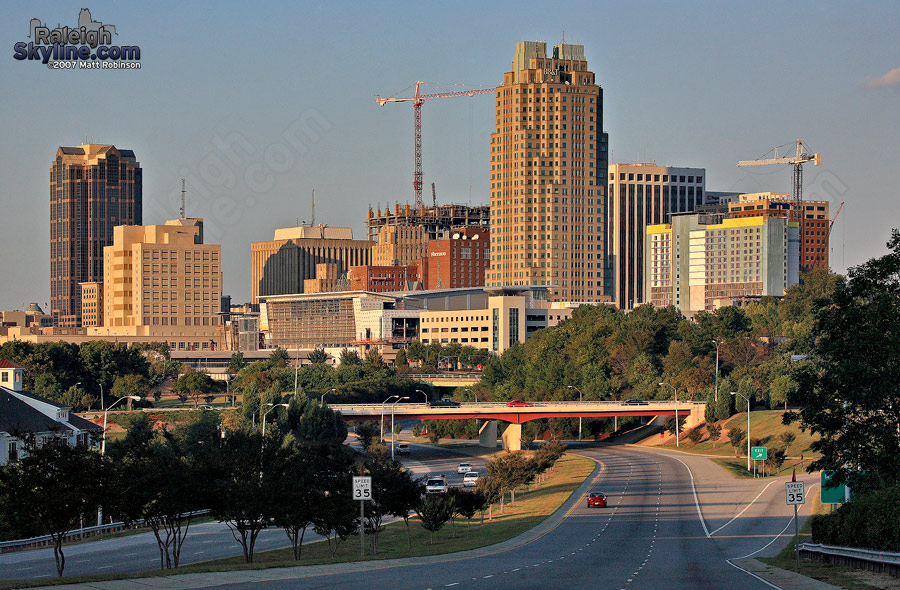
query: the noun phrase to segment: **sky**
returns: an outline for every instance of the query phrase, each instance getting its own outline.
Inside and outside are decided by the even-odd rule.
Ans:
[[[7,57],[0,57],[0,131],[0,248],[3,252],[0,310],[49,301],[49,170],[57,148],[92,141],[134,150],[143,170],[143,221],[149,225],[178,217],[182,177],[187,181],[187,216],[206,218],[205,242],[222,244],[224,289],[237,302],[249,300],[250,242],[271,240],[275,229],[311,220],[311,193],[316,190],[315,222],[353,227],[354,237],[363,239],[367,208],[413,202],[413,108],[408,102],[377,107],[374,96],[411,96],[416,80],[438,83],[427,90],[497,86],[511,66],[516,41],[529,40],[583,44],[589,67],[604,90],[604,124],[614,161],[707,168],[707,191],[790,191],[791,170],[785,166],[737,168],[737,161],[761,157],[775,147],[803,138],[811,151],[822,153],[822,166],[805,168],[804,198],[831,200],[832,214],[846,201],[832,233],[832,266],[836,273],[885,253],[891,230],[900,224],[900,4],[894,0],[858,3],[824,1],[735,3],[610,1],[528,2],[127,2],[112,2],[4,2],[0,33]],[[434,182],[439,203],[489,204],[489,137],[495,123],[491,95],[427,101],[423,107],[423,165],[426,204]],[[13,45],[28,40],[31,17],[51,27],[76,24],[80,7],[90,8],[93,19],[116,27],[115,44],[140,46],[141,70],[52,70],[39,62],[14,60]]]

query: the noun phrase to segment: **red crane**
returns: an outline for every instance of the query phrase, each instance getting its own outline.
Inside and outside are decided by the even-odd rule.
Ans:
[[[414,110],[414,160],[415,164],[413,184],[416,211],[421,213],[424,208],[422,197],[423,176],[422,169],[422,144],[421,121],[421,107],[425,100],[463,96],[471,96],[496,92],[496,88],[484,88],[449,91],[427,94],[421,94],[421,85],[429,83],[418,80],[415,84],[415,94],[411,97],[401,97],[393,96],[385,98],[376,95],[375,102],[382,106],[389,102],[413,102]]]

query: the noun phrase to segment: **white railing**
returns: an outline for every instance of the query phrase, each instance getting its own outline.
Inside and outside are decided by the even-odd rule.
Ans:
[[[858,568],[873,569],[877,571],[884,571],[894,576],[900,576],[900,553],[853,548],[810,543],[802,543],[797,546],[801,554],[807,554],[812,557],[824,556],[827,561],[851,565]]]

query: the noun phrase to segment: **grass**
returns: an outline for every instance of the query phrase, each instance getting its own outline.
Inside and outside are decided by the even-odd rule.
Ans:
[[[793,537],[789,544],[777,556],[769,558],[760,558],[760,561],[785,570],[796,572],[806,576],[850,590],[870,590],[876,588],[885,588],[890,586],[869,584],[865,582],[865,578],[871,576],[877,576],[887,580],[893,579],[885,574],[871,574],[854,568],[809,560],[801,560],[798,571],[795,553],[795,542]],[[821,503],[818,491],[813,498],[810,510],[811,514],[822,514],[828,512],[829,508]],[[801,543],[811,541],[811,520],[807,520],[799,532],[799,539]]]
[[[482,522],[478,515],[470,521],[458,519],[455,525],[455,537],[450,522],[434,535],[434,543],[430,544],[429,533],[420,526],[417,518],[410,518],[411,549],[408,544],[406,528],[402,521],[388,524],[379,536],[378,555],[371,555],[371,547],[368,543],[365,560],[379,560],[451,553],[492,545],[512,538],[529,530],[542,522],[560,507],[592,472],[595,463],[577,455],[566,454],[560,460],[546,481],[532,486],[526,491],[518,490],[514,506],[506,503],[504,514],[499,514],[499,505],[493,505],[493,519]],[[184,566],[174,570],[156,570],[138,573],[71,577],[60,580],[0,581],[0,590],[42,585],[164,576],[178,574],[300,566],[360,561],[360,544],[358,535],[352,535],[340,544],[333,559],[325,541],[303,545],[301,560],[295,562],[290,548],[257,553],[252,564],[246,564],[240,556]]]

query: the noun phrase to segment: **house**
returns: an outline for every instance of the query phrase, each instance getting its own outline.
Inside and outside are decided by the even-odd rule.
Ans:
[[[90,433],[102,430],[99,426],[72,413],[70,407],[51,400],[34,395],[23,390],[23,368],[5,359],[0,359],[0,465],[18,461],[25,454],[25,440],[29,437],[34,437],[35,442],[40,445],[52,440],[64,440],[67,444],[85,446],[91,444]]]

